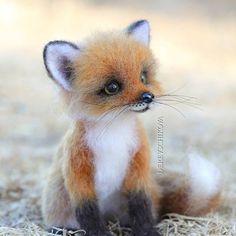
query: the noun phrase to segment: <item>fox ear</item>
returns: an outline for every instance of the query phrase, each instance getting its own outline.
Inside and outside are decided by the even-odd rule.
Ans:
[[[43,53],[44,63],[49,76],[59,84],[63,89],[67,90],[71,90],[71,81],[73,78],[73,66],[72,66],[74,58],[78,56],[80,51],[78,47],[74,44],[69,42],[63,41],[50,41],[45,47]]]
[[[131,24],[130,24],[126,30],[127,34],[132,36],[133,37],[138,41],[142,43],[146,46],[148,46],[150,41],[150,29],[149,22],[146,20],[140,20],[135,22]]]

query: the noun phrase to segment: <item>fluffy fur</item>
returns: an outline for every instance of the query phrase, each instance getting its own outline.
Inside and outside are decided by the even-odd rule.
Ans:
[[[156,178],[156,180],[159,184],[162,193],[161,204],[161,209],[160,211],[162,215],[168,213],[176,212],[182,214],[193,216],[201,216],[213,210],[218,204],[220,199],[221,185],[221,176],[218,169],[211,163],[207,160],[203,158],[198,154],[192,152],[188,159],[188,169],[185,174],[169,172],[164,175],[164,176]]]
[[[139,143],[136,127],[136,120],[132,117],[124,118],[122,123],[122,118],[112,123],[108,130],[104,130],[104,124],[99,124],[94,127],[88,127],[86,134],[86,142],[94,154],[94,175],[95,187],[99,206],[102,213],[111,212],[115,213],[116,212],[122,214],[122,198],[120,191],[123,180],[126,174],[131,157],[137,151]],[[115,204],[113,203],[115,198]]]
[[[44,60],[49,76],[60,86],[64,103],[69,113],[74,119],[70,128],[62,142],[53,163],[43,198],[43,214],[45,222],[49,227],[80,228],[86,229],[87,235],[110,235],[105,226],[104,220],[111,217],[116,217],[126,224],[130,224],[136,236],[155,236],[159,235],[153,228],[154,222],[158,220],[158,216],[170,212],[198,215],[208,212],[217,206],[220,193],[220,176],[216,168],[208,162],[199,157],[190,158],[188,175],[172,174],[157,179],[151,174],[149,156],[149,147],[144,130],[137,117],[137,112],[143,112],[149,109],[153,102],[154,97],[162,94],[160,83],[156,79],[156,69],[155,60],[148,46],[149,42],[149,25],[147,21],[138,21],[127,27],[125,31],[98,35],[80,46],[62,41],[50,42],[44,49]],[[107,92],[107,83],[113,89],[119,89],[114,95]],[[144,100],[144,94],[150,98]]]
[[[197,153],[193,153],[189,155],[189,179],[191,187],[191,191],[192,195],[196,198],[206,197],[211,196],[218,192],[220,192],[219,191],[221,187],[221,176],[219,171],[214,164],[205,159],[198,154]]]

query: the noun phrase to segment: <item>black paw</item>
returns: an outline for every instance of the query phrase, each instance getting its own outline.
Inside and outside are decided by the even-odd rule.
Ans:
[[[85,235],[86,236],[115,236],[113,234],[107,231],[99,231],[101,230],[97,231],[91,230],[92,231],[87,231]]]
[[[152,231],[154,232],[151,232],[150,236],[160,236],[162,235],[158,232],[156,231]]]
[[[147,230],[143,231],[145,230],[141,230],[137,231],[135,229],[132,236],[160,236],[162,235],[155,230],[153,229],[149,229],[151,230]]]
[[[79,235],[80,236],[85,235],[85,231],[83,230],[75,229],[67,228],[63,228],[53,227],[46,230],[49,231],[47,232],[57,235],[70,236],[74,235],[72,236],[76,235],[75,236]]]

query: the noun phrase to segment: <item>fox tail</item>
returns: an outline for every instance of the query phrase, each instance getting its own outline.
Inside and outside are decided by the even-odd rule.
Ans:
[[[157,178],[161,191],[160,207],[159,212],[159,216],[167,213],[175,213],[187,215],[192,216],[200,216],[205,214],[213,210],[218,206],[220,198],[221,190],[221,176],[220,172],[214,164],[197,154],[191,154],[188,159],[188,166],[187,173],[183,174],[177,173],[166,173],[164,176]]]

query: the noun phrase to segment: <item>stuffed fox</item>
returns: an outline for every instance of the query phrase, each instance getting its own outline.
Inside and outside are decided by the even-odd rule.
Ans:
[[[170,213],[176,213],[196,216],[208,213],[218,205],[221,190],[220,185],[220,174],[217,168],[208,161],[196,155],[190,156],[188,174],[169,173],[158,178],[151,173],[149,148],[144,129],[138,119],[137,114],[148,110],[157,103],[159,98],[164,94],[156,77],[156,62],[149,47],[150,35],[149,21],[141,20],[131,24],[123,31],[98,34],[80,45],[64,41],[51,41],[44,48],[44,61],[48,74],[55,82],[59,86],[64,105],[72,120],[72,124],[62,141],[52,165],[50,174],[44,191],[42,211],[46,225],[50,228],[56,227],[70,229],[84,229],[87,236],[106,236],[113,235],[106,229],[106,220],[114,217],[120,220],[121,224],[130,225],[134,236],[155,236],[160,235],[153,227],[163,214]]]

